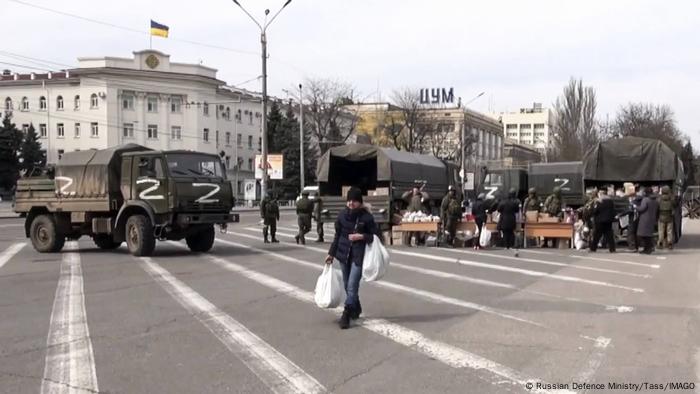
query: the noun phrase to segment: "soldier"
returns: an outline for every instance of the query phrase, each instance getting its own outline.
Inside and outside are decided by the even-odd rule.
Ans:
[[[263,229],[264,243],[269,243],[268,236],[268,229],[271,236],[271,243],[280,243],[276,238],[276,226],[277,222],[280,218],[279,206],[271,191],[268,191],[266,197],[261,201],[260,208],[264,226]]]
[[[424,211],[424,200],[428,200],[428,194],[422,191],[425,184],[422,187],[414,186],[411,191],[407,191],[402,195],[402,199],[408,203],[408,212],[415,212]],[[405,232],[403,238],[403,244],[411,247],[411,239],[415,236],[417,245],[422,243],[423,234],[420,232]]]
[[[441,206],[441,219],[445,226],[445,230],[449,233],[446,246],[450,247],[454,247],[454,243],[456,234],[457,226],[462,217],[462,205],[457,197],[455,188],[451,185],[447,194],[443,199]]]
[[[523,205],[523,217],[526,217],[527,212],[533,212],[531,211],[539,212],[541,209],[541,202],[539,196],[538,197],[535,187],[528,189],[528,197],[525,198]],[[527,243],[528,239],[524,239],[524,242]],[[536,238],[534,242],[537,242]],[[526,224],[523,225],[526,226]]]
[[[673,249],[674,231],[674,211],[676,207],[676,200],[671,194],[671,189],[667,186],[663,186],[661,190],[661,195],[658,202],[659,208],[658,231],[658,248],[663,249],[666,245],[669,249]]]
[[[554,217],[559,217],[561,214],[562,206],[561,191],[559,187],[554,187],[552,194],[547,197],[544,204],[544,208],[545,212]],[[544,238],[544,241],[542,247],[547,248],[549,243],[549,238]],[[553,247],[557,247],[557,240],[552,238],[552,243]]]
[[[314,209],[314,204],[309,198],[309,191],[302,191],[302,197],[296,203],[296,212],[298,216],[298,223],[299,231],[295,238],[297,244],[302,243],[300,244],[305,245],[305,234],[309,232],[311,228],[311,217],[313,213]]]
[[[324,243],[324,230],[323,225],[324,227],[323,216],[323,202],[320,196],[318,194],[314,204],[314,214],[317,225],[317,233],[318,237],[316,242],[320,243]]]

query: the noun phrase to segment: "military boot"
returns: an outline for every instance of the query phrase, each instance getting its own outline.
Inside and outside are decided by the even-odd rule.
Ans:
[[[270,243],[268,239],[268,233],[267,228],[265,228],[263,229],[264,243]]]

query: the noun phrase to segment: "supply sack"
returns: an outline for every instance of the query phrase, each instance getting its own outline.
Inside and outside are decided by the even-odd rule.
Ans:
[[[481,233],[479,239],[479,245],[482,247],[487,247],[490,245],[491,235],[491,231],[484,229]]]
[[[315,289],[315,301],[318,307],[323,308],[333,308],[337,307],[342,303],[344,296],[344,292],[342,272],[338,260],[334,259],[333,264],[325,264],[323,271],[319,277],[318,277]]]
[[[388,269],[390,256],[387,250],[381,242],[378,236],[374,234],[374,239],[372,243],[366,245],[365,253],[363,261],[362,274],[363,279],[368,282],[379,280],[385,275]]]

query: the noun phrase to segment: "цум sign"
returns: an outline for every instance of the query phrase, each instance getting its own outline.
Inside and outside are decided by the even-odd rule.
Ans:
[[[454,89],[450,87],[448,91],[444,88],[433,88],[429,89],[420,89],[420,103],[426,105],[449,104],[454,103]]]

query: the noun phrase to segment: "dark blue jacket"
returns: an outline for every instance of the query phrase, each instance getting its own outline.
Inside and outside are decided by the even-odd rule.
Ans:
[[[329,254],[337,259],[342,263],[353,262],[358,265],[362,265],[366,245],[373,242],[374,235],[378,234],[378,228],[372,215],[364,208],[353,210],[345,207],[339,214],[335,222],[335,237],[330,247]],[[354,233],[363,234],[365,240],[353,242],[350,241],[349,235]]]

